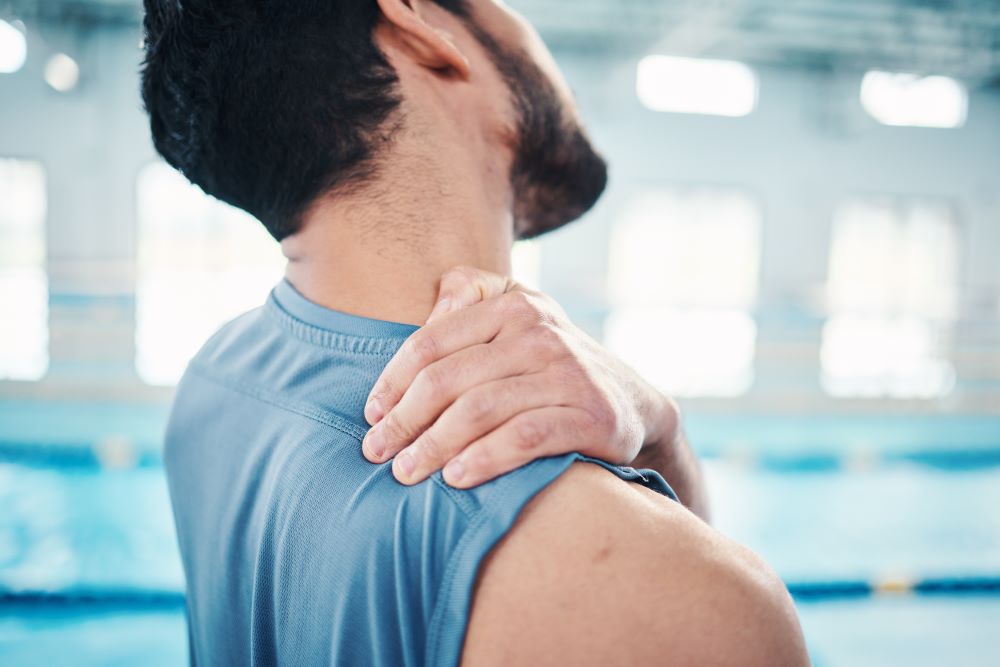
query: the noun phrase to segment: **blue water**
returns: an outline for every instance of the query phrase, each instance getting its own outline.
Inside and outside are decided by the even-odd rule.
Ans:
[[[14,609],[0,612],[0,664],[16,667],[43,665],[47,667],[70,665],[81,667],[179,667],[187,664],[187,645],[185,621],[182,613],[79,613],[63,611]]]
[[[696,418],[691,419],[691,438],[712,456],[706,463],[717,527],[762,554],[788,582],[1000,574],[1000,467],[989,463],[953,468],[887,456],[917,450],[990,452],[1000,448],[1000,419],[963,420],[883,418],[843,419]],[[0,665],[185,665],[186,656],[185,624],[178,606],[17,603],[19,591],[154,591],[176,597],[183,587],[166,488],[155,450],[165,412],[160,406],[134,410],[122,406],[7,404],[0,405],[0,590],[10,594],[0,602]],[[816,666],[913,665],[1000,665],[1000,596],[927,597],[887,595],[872,598],[798,603],[802,621]],[[65,461],[66,449],[102,453],[110,440],[113,452]],[[798,461],[830,461],[837,465],[774,465],[769,456]],[[34,448],[48,455],[24,458]],[[125,467],[101,467],[101,461]]]

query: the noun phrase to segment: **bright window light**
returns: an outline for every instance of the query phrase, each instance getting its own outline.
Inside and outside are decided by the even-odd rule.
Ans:
[[[860,317],[845,315],[831,318],[824,327],[821,361],[824,370],[823,386],[830,395],[846,397],[862,397],[931,398],[947,394],[955,384],[954,366],[940,354],[943,330],[920,318]]]
[[[138,274],[136,304],[136,369],[141,379],[150,384],[169,385],[176,383],[190,359],[213,332],[227,321],[263,303],[272,287],[281,279],[285,262],[278,245],[258,222],[247,214],[209,197],[164,163],[154,163],[141,170],[137,182],[138,226]]]
[[[850,201],[839,208],[834,221],[827,290],[830,317],[824,328],[821,348],[822,384],[832,396],[927,398],[946,395],[954,386],[955,372],[946,355],[958,300],[958,232],[952,209],[946,203],[931,201],[904,202],[878,198]]]
[[[711,60],[655,55],[642,58],[638,65],[636,86],[639,99],[647,107],[655,111],[740,117],[748,115],[755,109],[758,95],[758,82],[755,73],[746,65],[737,61]]]
[[[61,53],[57,53],[50,57],[45,68],[44,77],[47,83],[56,91],[65,93],[75,88],[79,80],[80,72],[78,64],[68,55]]]
[[[512,270],[512,277],[518,282],[531,289],[540,290],[541,250],[538,241],[521,241],[514,244],[511,258]]]
[[[663,390],[678,396],[734,396],[747,392],[753,381],[756,328],[751,312],[757,296],[761,225],[761,210],[751,198],[738,191],[696,188],[650,191],[637,196],[616,227],[612,236],[609,281],[612,310],[605,327],[605,343],[615,352]]]
[[[748,391],[753,382],[753,361],[755,352],[756,324],[748,313],[735,310],[696,309],[684,310],[661,307],[645,308],[625,307],[613,310],[605,325],[605,344],[628,364],[637,369],[654,385],[674,396],[738,396]]]
[[[46,207],[45,176],[42,166],[36,162],[0,158],[0,379],[25,380],[39,380],[48,368],[48,287],[45,269],[45,225]]]
[[[860,98],[862,106],[874,119],[886,125],[899,126],[913,126],[939,128],[957,128],[965,124],[968,102],[967,92],[962,84],[952,78],[941,76],[922,76],[915,74],[869,71],[862,79]]]
[[[25,37],[22,31],[12,24],[0,19],[0,74],[9,74],[17,72],[24,66],[27,55],[27,46]]]

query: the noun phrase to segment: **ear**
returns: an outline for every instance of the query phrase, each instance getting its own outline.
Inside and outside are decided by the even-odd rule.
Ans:
[[[469,61],[457,46],[448,32],[431,26],[423,18],[421,8],[426,5],[426,0],[376,0],[386,22],[392,27],[417,61],[424,66],[438,70],[452,68],[464,79],[470,75]]]

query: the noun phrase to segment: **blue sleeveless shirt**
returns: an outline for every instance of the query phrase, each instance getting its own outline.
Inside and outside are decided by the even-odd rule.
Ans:
[[[192,664],[209,665],[458,665],[478,568],[486,554],[511,527],[523,505],[582,456],[575,454],[539,460],[468,492],[449,487],[439,474],[411,488],[398,484],[392,476],[390,463],[375,466],[362,457],[360,442],[368,428],[362,412],[368,392],[392,355],[417,327],[348,315],[313,304],[284,280],[273,291],[265,305],[225,325],[194,358],[179,386],[166,433],[165,462],[187,584],[187,609]],[[658,473],[617,467],[594,461],[628,481],[638,482],[672,497],[673,493]]]

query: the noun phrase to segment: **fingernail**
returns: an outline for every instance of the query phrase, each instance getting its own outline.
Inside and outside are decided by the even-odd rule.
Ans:
[[[443,473],[446,481],[450,484],[454,484],[460,481],[464,475],[465,471],[464,466],[461,460],[456,459],[449,462],[445,467]]]
[[[364,411],[365,417],[370,424],[374,425],[380,421],[384,415],[384,410],[380,400],[377,396],[369,399]]]
[[[363,442],[363,446],[373,458],[381,460],[384,454],[384,447],[380,437],[380,430],[372,427],[366,435]]]
[[[414,455],[408,450],[401,453],[398,457],[398,461],[399,467],[404,476],[409,477],[412,475],[416,467],[416,463]]]

